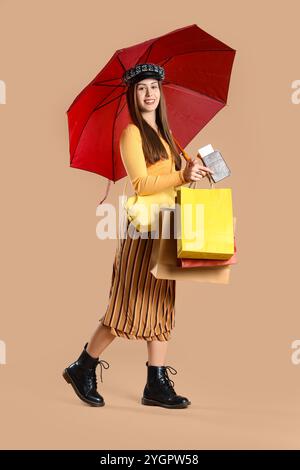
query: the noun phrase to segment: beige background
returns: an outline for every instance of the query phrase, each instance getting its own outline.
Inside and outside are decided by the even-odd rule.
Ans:
[[[292,81],[299,79],[299,30],[300,6],[298,1],[174,1],[128,2],[76,1],[1,0],[0,5],[1,79],[7,86],[6,104],[0,106],[2,291],[0,337],[7,345],[7,364],[0,366],[1,448],[176,449],[300,448],[300,367],[291,362],[291,342],[300,338],[299,299],[299,130],[300,106],[292,103]],[[227,105],[186,148],[193,155],[199,147],[209,143],[222,152],[232,170],[232,176],[221,187],[232,186],[236,217],[239,264],[232,268],[230,285],[224,286],[182,282],[177,285],[176,325],[169,347],[167,363],[176,368],[175,390],[190,397],[193,406],[183,411],[141,406],[140,399],[146,378],[146,343],[119,338],[101,355],[111,366],[103,374],[104,383],[99,388],[107,402],[104,408],[91,408],[81,403],[61,377],[61,370],[77,357],[95,327],[107,304],[116,240],[100,241],[96,236],[96,205],[106,187],[106,180],[94,174],[69,168],[69,159],[66,111],[73,99],[102,68],[116,50],[194,23],[237,50]],[[123,179],[114,185],[108,199],[115,202],[123,187]]]

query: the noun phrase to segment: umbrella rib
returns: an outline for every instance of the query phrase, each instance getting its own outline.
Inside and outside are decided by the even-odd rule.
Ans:
[[[213,52],[235,52],[237,51],[233,49],[228,46],[228,48],[226,49],[211,49],[199,50],[188,52],[187,51],[180,53],[178,53],[172,56],[168,57],[167,61],[173,58],[179,57],[179,56],[183,55],[200,53]],[[150,47],[152,48],[153,43],[149,48],[150,51]],[[148,54],[147,59],[148,61],[149,55],[149,54]],[[141,59],[142,55],[139,59],[140,61]],[[163,58],[162,60],[164,60]],[[159,62],[158,63],[159,65]]]
[[[75,154],[82,134],[93,112],[101,108],[104,104],[102,104],[97,106],[97,107],[93,109],[87,118],[85,125],[84,125],[77,142],[76,148],[73,154],[73,156],[72,161],[73,159]],[[106,105],[112,102],[117,99],[121,100],[122,96],[126,93],[126,91],[121,93],[122,94],[105,103],[105,106]],[[121,84],[119,85],[104,85],[107,86],[115,86],[119,87],[126,88],[126,85]],[[125,67],[120,60],[118,55],[117,58],[120,64],[124,71],[125,71]],[[106,82],[104,81],[103,81],[101,82],[91,84],[96,86],[103,85],[101,84]],[[115,178],[114,164],[113,167],[113,178]],[[118,111],[119,105],[118,105],[116,113],[117,115]],[[112,145],[113,153],[114,154],[114,148]],[[104,101],[107,97],[107,96],[103,99]],[[114,79],[110,79],[109,81],[113,80]],[[114,159],[114,155],[113,156],[113,161]],[[119,79],[119,76],[118,78],[115,79]]]
[[[153,45],[156,41],[157,39],[153,41],[148,49],[145,61],[146,63],[149,59],[149,56],[153,47]],[[139,60],[140,60],[142,56],[141,56]]]
[[[113,172],[113,181],[115,181],[115,160],[114,143],[114,136],[115,126],[113,126],[112,139],[112,158],[113,166],[112,164]],[[121,100],[122,95],[120,95],[119,98],[119,103],[116,110],[115,114],[115,118],[114,122],[116,122],[116,119],[119,113],[119,111]]]
[[[190,28],[195,26],[198,27],[196,24],[191,24],[191,25],[181,28],[157,37],[153,39],[149,47],[148,48],[146,58],[147,56],[147,60],[148,60],[150,53],[150,52],[154,45],[157,41],[161,40],[161,39],[176,33],[179,31]],[[139,59],[140,61],[142,56],[140,56]]]
[[[118,60],[120,64],[123,69],[123,72],[127,71],[126,70],[126,68],[120,59],[119,55],[117,55],[117,60]]]
[[[100,105],[92,109],[88,116],[84,125],[82,129],[79,137],[77,143],[75,151],[74,149],[72,160],[73,160],[76,153],[79,142],[86,126],[90,118],[94,111],[95,111],[99,109],[103,106],[108,104],[121,97],[124,93],[122,93],[122,94],[105,103],[105,104]],[[104,100],[106,97],[103,99]]]
[[[125,85],[119,84],[109,84],[105,83],[112,80],[110,80],[106,80],[108,81],[97,82],[99,83],[94,83],[93,86],[104,86],[118,88],[118,87],[123,88],[125,88]],[[115,79],[111,79],[113,80],[117,80],[120,78],[113,78]]]
[[[119,77],[115,77],[105,80],[103,80],[99,82],[93,83],[93,85],[98,86],[105,84],[105,86],[109,86],[126,88],[126,84],[123,83],[119,84],[106,85],[107,82],[115,81],[116,80],[121,80],[122,82],[122,78],[118,76]],[[121,60],[120,59],[118,55],[117,58],[120,64],[123,69],[124,73],[126,70]]]
[[[96,106],[93,110],[94,111],[95,111],[99,109],[104,106],[105,106],[122,97],[125,93],[123,91],[123,93],[115,97],[110,100],[105,102],[106,103],[102,103]]]
[[[168,88],[172,88],[172,85],[174,85],[184,90],[186,90],[187,89],[188,91],[193,93],[198,96],[204,96],[214,101],[216,101],[222,104],[226,104],[228,103],[217,98],[215,98],[207,94],[196,91],[191,88],[187,88],[181,86],[176,84],[175,82],[168,82],[163,85]]]
[[[123,106],[122,107],[119,111],[118,116],[117,114],[117,118],[119,115],[123,110],[126,105],[126,101],[125,101]]]

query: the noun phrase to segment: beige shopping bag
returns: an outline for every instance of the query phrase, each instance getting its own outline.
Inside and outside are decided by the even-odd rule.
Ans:
[[[150,263],[150,271],[157,279],[165,279],[186,280],[204,283],[211,283],[228,284],[229,282],[231,265],[208,267],[202,267],[184,268],[177,266],[177,240],[174,236],[174,209],[161,209],[159,216],[159,238],[154,239]]]

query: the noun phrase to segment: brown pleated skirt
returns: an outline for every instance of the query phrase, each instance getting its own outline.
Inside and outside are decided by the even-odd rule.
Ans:
[[[149,270],[152,247],[154,238],[132,238],[128,233],[128,223],[127,225],[127,237],[121,240],[121,245],[117,248],[113,265],[112,275],[108,306],[105,313],[99,320],[102,324],[111,328],[111,332],[116,336],[132,339],[141,339],[149,341],[155,340],[166,341],[171,338],[171,331],[175,325],[175,296],[176,280],[156,279]]]

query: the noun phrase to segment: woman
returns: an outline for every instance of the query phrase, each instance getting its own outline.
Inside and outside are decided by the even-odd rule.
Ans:
[[[72,385],[75,392],[83,401],[93,406],[101,406],[105,404],[103,397],[97,392],[96,365],[100,365],[102,382],[102,367],[108,368],[109,364],[103,360],[99,360],[99,356],[116,337],[131,339],[141,339],[147,341],[148,358],[147,365],[147,382],[145,386],[141,403],[169,408],[185,408],[192,403],[188,398],[176,394],[173,381],[168,377],[168,369],[172,373],[178,373],[175,369],[165,364],[168,342],[175,324],[175,280],[156,279],[149,270],[149,264],[153,238],[133,238],[127,235],[115,255],[108,306],[105,313],[100,319],[100,324],[77,360],[64,370],[63,375],[66,381]],[[126,96],[131,122],[123,129],[120,139],[120,150],[123,163],[136,194],[140,195],[159,194],[172,204],[175,204],[176,188],[186,183],[199,180],[212,170],[199,164],[199,159],[192,159],[181,170],[181,159],[169,128],[165,102],[161,83],[165,76],[163,67],[153,64],[139,64],[125,72],[123,78],[128,87]]]

